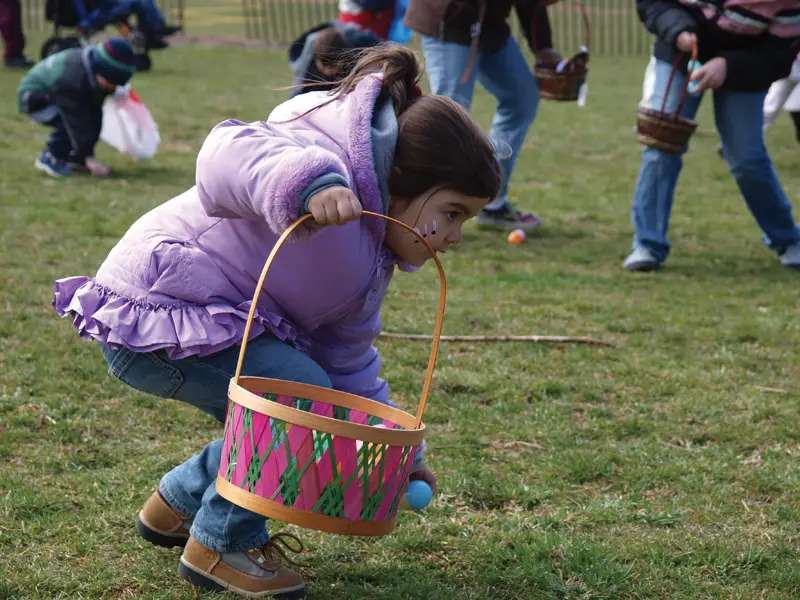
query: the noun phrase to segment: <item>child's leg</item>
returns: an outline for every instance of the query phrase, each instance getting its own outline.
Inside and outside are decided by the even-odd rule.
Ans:
[[[795,129],[796,139],[800,144],[800,111],[794,111],[789,113],[793,121]]]
[[[655,69],[656,61],[655,56],[651,55],[645,71],[642,89],[642,97],[638,105],[647,108],[653,108],[652,103],[655,85]]]
[[[205,357],[193,356],[177,360],[169,359],[164,351],[144,353],[134,352],[125,348],[118,349],[102,348],[102,352],[112,374],[126,384],[138,390],[158,396],[182,401],[197,407],[222,423],[225,419],[228,403],[227,396],[228,384],[235,371],[240,348],[238,345]],[[305,354],[269,335],[263,335],[249,342],[243,365],[243,374],[310,383],[330,388],[329,377],[316,363]]]
[[[729,167],[752,213],[765,235],[765,242],[780,254],[790,245],[800,240],[800,232],[792,216],[792,208],[777,177],[763,140],[763,104],[765,92],[749,92],[718,90],[714,94],[714,104],[715,120],[723,142]]]
[[[67,160],[73,148],[72,139],[65,121],[58,115],[46,124],[53,128],[53,130],[46,146],[47,151],[55,158],[61,160]]]
[[[223,441],[221,439],[210,443],[199,453],[164,475],[159,485],[159,493],[173,509],[186,515],[194,515],[190,534],[202,544],[219,552],[240,552],[261,546],[270,539],[266,529],[266,518],[231,503],[217,494],[215,484],[220,462]]]
[[[648,147],[643,150],[641,166],[632,204],[632,220],[635,230],[633,248],[643,248],[649,251],[658,262],[664,262],[669,252],[670,244],[666,237],[676,184],[682,167],[682,155],[689,148],[685,148],[681,154],[672,154]],[[655,109],[673,113],[678,107],[685,77],[684,73],[676,72],[664,104],[672,64],[657,59],[655,67],[655,82],[651,104]],[[689,94],[681,115],[688,118],[693,118],[699,106],[700,98]]]
[[[795,126],[796,137],[799,143],[800,141],[800,85],[795,81],[791,81],[792,90],[791,91],[783,106],[784,109],[790,114]]]

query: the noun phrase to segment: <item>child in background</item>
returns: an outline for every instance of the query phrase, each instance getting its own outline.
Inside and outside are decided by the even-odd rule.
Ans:
[[[291,44],[289,50],[289,63],[294,75],[294,79],[290,98],[305,92],[327,90],[351,71],[357,60],[360,50],[374,46],[382,42],[380,37],[368,30],[362,30],[358,25],[327,22],[307,31]]]
[[[789,77],[774,82],[767,93],[764,105],[764,132],[768,129],[776,119],[782,110],[786,110],[790,115],[794,124],[796,139],[800,144],[800,89],[797,85],[800,81],[800,54],[793,63]]]
[[[88,170],[93,176],[102,177],[109,175],[109,169],[94,159],[94,148],[101,134],[103,113],[102,109],[105,98],[116,90],[117,86],[125,85],[135,72],[135,57],[130,43],[124,38],[110,37],[93,46],[63,50],[36,64],[21,81],[17,91],[17,111],[28,114],[34,121],[54,128],[45,148],[34,164],[37,168],[54,177],[67,176],[75,168]]]
[[[297,217],[310,212],[317,224],[305,226],[277,256],[258,303],[242,374],[331,387],[389,404],[389,385],[380,377],[381,361],[373,342],[381,330],[380,307],[395,268],[412,271],[429,259],[426,248],[403,228],[362,214],[362,209],[381,213],[428,232],[427,239],[438,253],[461,241],[461,226],[498,193],[501,173],[490,142],[466,111],[444,96],[421,96],[417,84],[422,70],[414,53],[398,44],[366,49],[350,74],[330,92],[310,92],[277,106],[266,122],[225,121],[212,130],[197,158],[196,186],[139,218],[111,252],[94,278],[72,277],[55,282],[54,306],[59,315],[71,317],[82,338],[98,341],[112,374],[135,389],[193,404],[222,422],[226,415],[228,382],[234,373],[251,300],[264,262],[280,235]],[[237,506],[217,495],[215,482],[222,452],[221,438],[165,475],[141,511],[136,525],[141,536],[160,546],[185,546],[178,571],[199,588],[224,589],[249,597],[275,596],[297,598],[306,595],[302,577],[281,564],[289,534],[267,534],[266,518]],[[419,453],[410,478],[436,485]]]
[[[372,31],[383,40],[388,40],[395,9],[395,0],[339,0],[339,21],[343,23],[352,23],[364,30]]]
[[[713,90],[716,125],[721,137],[729,167],[749,208],[764,233],[765,242],[778,253],[781,265],[800,269],[800,232],[792,215],[792,208],[779,182],[763,141],[763,105],[767,90],[772,82],[787,76],[797,52],[796,43],[800,34],[800,24],[786,24],[783,17],[784,3],[780,0],[727,3],[723,9],[709,3],[698,6],[690,0],[637,0],[640,19],[657,38],[654,53],[656,60],[652,105],[661,107],[676,55],[688,56],[695,44],[699,47],[700,68],[693,71],[691,79],[697,84],[696,92],[688,96],[681,116],[694,118],[704,91]],[[633,249],[623,263],[624,270],[645,271],[657,269],[667,258],[671,246],[666,237],[676,184],[682,167],[682,156],[645,147],[632,207],[632,219],[635,230]],[[670,112],[677,110],[686,76],[686,59],[674,78],[664,110]],[[747,17],[752,13],[760,15],[758,20]]]

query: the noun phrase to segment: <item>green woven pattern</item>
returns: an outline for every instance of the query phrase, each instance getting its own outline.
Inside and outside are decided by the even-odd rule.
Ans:
[[[233,473],[237,462],[238,454],[245,437],[244,432],[239,438],[234,440],[234,444],[230,452],[229,462],[226,477],[227,481],[231,481],[233,477]],[[247,408],[242,408],[243,422],[243,428],[252,434],[252,410]],[[234,427],[233,419],[230,419],[230,427]]]
[[[355,493],[359,507],[351,507],[346,513],[352,516],[353,508],[361,520],[373,520],[386,502],[391,502],[390,515],[395,513],[400,494],[396,482],[402,467],[395,472],[386,472],[386,458],[389,447],[383,444],[346,440],[346,444],[356,444],[355,455],[349,454],[348,462],[354,460],[355,464],[339,465],[334,447],[335,435],[290,424],[275,418],[268,418],[269,430],[264,430],[265,421],[255,418],[255,412],[240,406],[239,432],[229,451],[230,462],[227,467],[228,480],[237,479],[236,484],[253,494],[266,483],[261,477],[270,477],[268,497],[274,501],[280,501],[283,505],[337,518],[345,518],[345,499]],[[333,405],[334,418],[348,420],[355,414],[350,409]],[[302,398],[292,398],[291,405],[301,410],[310,410],[314,405],[313,401]],[[366,424],[374,426],[383,424],[383,418],[367,415]],[[404,465],[410,456],[410,448],[403,446],[399,465]],[[237,459],[242,462],[247,454],[249,458],[246,470],[243,461],[236,470]],[[270,465],[270,475],[261,474],[268,461]],[[265,399],[276,401],[275,394],[264,394]],[[393,488],[393,498],[387,498],[388,491]],[[233,427],[234,419],[225,428]],[[298,451],[303,458],[302,462],[298,457]],[[343,473],[350,473],[345,480]]]

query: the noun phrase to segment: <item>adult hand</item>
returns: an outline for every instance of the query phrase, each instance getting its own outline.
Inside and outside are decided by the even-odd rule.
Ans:
[[[560,54],[552,48],[540,49],[536,54],[537,64],[549,66],[556,66],[563,60]]]
[[[725,59],[720,57],[715,57],[698,69],[694,70],[691,75],[690,80],[698,83],[693,91],[699,93],[709,89],[716,89],[723,85],[727,72],[727,64]]]
[[[362,207],[360,202],[350,189],[342,186],[334,186],[325,189],[313,195],[308,202],[308,209],[318,224],[323,225],[341,225],[359,218],[362,212]]]
[[[691,53],[693,48],[697,43],[697,39],[696,34],[691,32],[685,31],[680,33],[676,39],[676,48],[682,52],[687,53]]]

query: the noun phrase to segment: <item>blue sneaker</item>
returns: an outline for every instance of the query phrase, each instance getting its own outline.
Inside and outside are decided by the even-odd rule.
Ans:
[[[72,174],[72,170],[67,164],[65,160],[54,157],[49,151],[45,150],[35,162],[35,167],[53,177],[60,177]]]

